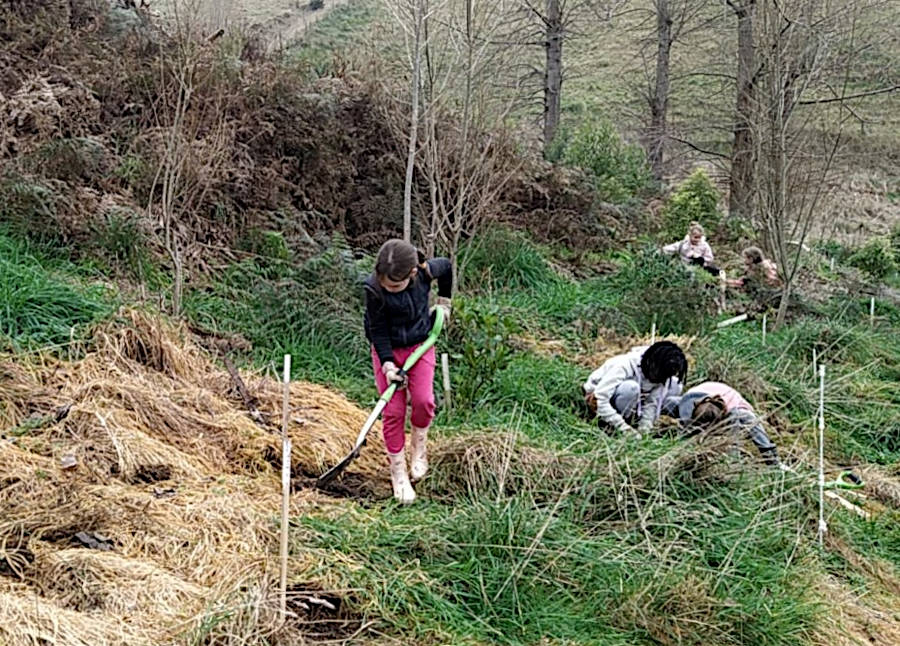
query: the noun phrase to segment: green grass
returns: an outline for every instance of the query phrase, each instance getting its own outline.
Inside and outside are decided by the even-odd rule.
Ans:
[[[369,268],[353,259],[352,254],[339,241],[333,247],[321,255],[301,263],[260,258],[235,265],[222,278],[211,285],[189,291],[185,299],[185,313],[195,324],[210,330],[242,333],[253,345],[252,360],[262,365],[279,365],[283,354],[292,354],[292,370],[295,377],[335,385],[360,403],[371,404],[376,397],[372,386],[371,365],[362,326],[363,280]]]
[[[691,384],[707,378],[723,380],[740,389],[762,413],[783,421],[772,436],[781,447],[812,446],[817,384],[809,362],[813,346],[828,365],[829,387],[826,394],[827,458],[838,463],[897,461],[900,436],[894,417],[900,348],[895,335],[900,313],[887,303],[879,303],[879,322],[871,329],[864,300],[802,306],[787,326],[770,333],[763,347],[757,320],[716,331],[713,314],[694,305],[709,295],[701,278],[647,250],[619,254],[615,273],[578,281],[555,271],[551,249],[534,246],[523,236],[492,232],[491,255],[470,254],[468,291],[456,298],[455,315],[439,349],[454,353],[453,378],[457,394],[473,379],[482,384],[451,412],[440,409],[434,433],[459,446],[494,447],[493,458],[462,465],[460,455],[444,457],[418,489],[421,499],[410,509],[387,502],[344,505],[293,520],[294,553],[308,552],[320,568],[312,573],[336,589],[353,590],[351,606],[385,634],[418,643],[509,644],[806,644],[827,605],[815,594],[817,577],[838,573],[851,585],[862,585],[871,574],[834,554],[817,550],[812,529],[817,512],[813,475],[790,477],[726,457],[716,468],[666,467],[669,457],[697,450],[676,439],[651,439],[634,446],[606,436],[581,417],[578,389],[588,370],[575,362],[599,330],[611,325],[623,333],[648,331],[647,302],[655,303],[662,334],[699,334],[692,349]],[[371,267],[371,259],[357,258],[337,239],[332,247],[305,261],[258,258],[235,267],[218,281],[189,295],[187,312],[200,325],[242,333],[255,344],[250,359],[264,366],[291,351],[297,376],[336,386],[365,407],[374,400],[367,346],[362,333],[360,280]],[[897,567],[895,514],[867,523],[847,516],[833,517],[834,530],[859,553]],[[526,334],[559,341],[555,355],[535,353],[509,338]],[[519,439],[504,453],[511,428]]]
[[[350,57],[353,51],[361,46],[372,23],[381,11],[377,4],[367,0],[352,0],[347,4],[333,9],[323,18],[317,21],[301,39],[289,49],[288,54],[291,59],[307,66],[316,77],[328,76],[335,73],[335,64],[342,59]]]
[[[69,263],[44,255],[30,244],[0,232],[0,343],[15,351],[61,346],[80,339],[89,326],[111,315],[115,307],[117,297],[114,289],[107,285],[81,279],[77,276],[83,270]]]
[[[311,552],[341,587],[359,591],[359,605],[410,642],[530,644],[549,638],[554,643],[591,644],[654,644],[665,635],[683,634],[687,644],[801,643],[821,608],[804,593],[813,571],[807,562],[808,548],[796,543],[796,532],[809,512],[802,488],[786,488],[775,479],[750,475],[726,484],[708,485],[704,497],[681,498],[676,485],[634,491],[635,498],[599,517],[582,501],[597,494],[597,483],[608,482],[608,472],[621,466],[597,456],[562,479],[545,484],[555,495],[549,500],[536,500],[530,491],[462,490],[444,503],[422,501],[411,509],[350,510],[328,517],[299,518],[301,541],[293,549]],[[624,486],[637,484],[643,475],[622,473]],[[497,470],[500,465],[482,465],[484,471]],[[702,525],[689,521],[702,516]]]

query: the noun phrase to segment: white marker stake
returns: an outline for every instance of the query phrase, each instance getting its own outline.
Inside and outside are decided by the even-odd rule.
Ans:
[[[767,322],[767,313],[764,313],[762,320],[762,346],[766,346]]]
[[[870,301],[870,325],[874,327],[875,313],[875,297],[873,296]]]
[[[722,321],[716,324],[716,328],[723,328],[747,320],[748,316],[746,313]]]
[[[824,403],[825,377],[825,365],[819,367],[820,388],[819,399],[819,418],[818,422],[819,434],[819,471],[818,475],[819,495],[819,512],[818,539],[820,547],[823,545],[824,535],[827,530],[827,525],[824,519],[824,485],[825,481],[824,474]]]
[[[812,350],[812,366],[814,380],[818,373],[818,362],[817,351],[815,347]]]
[[[651,332],[651,345],[656,342],[656,327],[657,315],[654,313],[652,321]]]
[[[727,280],[725,271],[721,270],[719,274],[720,300],[719,305],[718,303],[719,314],[724,313],[726,306],[726,294]]]
[[[283,492],[281,516],[280,557],[281,562],[280,579],[280,605],[282,616],[286,616],[287,561],[288,555],[288,524],[291,466],[291,440],[287,433],[289,414],[290,376],[291,355],[287,354],[284,357],[284,368],[283,381],[284,385],[283,400],[282,441],[282,488]]]
[[[451,388],[449,368],[449,355],[446,353],[442,353],[441,356],[442,374],[443,378],[444,400],[444,404],[448,412],[451,410]]]
[[[833,272],[834,272],[835,264],[835,258],[832,256],[830,260],[830,271]]]

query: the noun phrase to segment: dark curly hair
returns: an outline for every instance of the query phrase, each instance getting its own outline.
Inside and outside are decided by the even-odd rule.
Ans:
[[[671,341],[659,341],[650,346],[644,353],[641,359],[640,366],[643,375],[653,383],[665,383],[669,378],[676,377],[683,385],[686,381],[688,366],[687,359],[679,346]]]

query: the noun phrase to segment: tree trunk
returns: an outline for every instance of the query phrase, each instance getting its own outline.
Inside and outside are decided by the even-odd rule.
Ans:
[[[667,133],[667,114],[668,96],[670,84],[670,55],[672,43],[672,21],[669,11],[668,0],[657,0],[656,4],[657,12],[657,26],[658,46],[655,85],[651,101],[651,123],[648,156],[653,174],[656,179],[661,179],[663,174],[664,149]]]
[[[753,130],[753,115],[756,91],[755,82],[755,51],[753,22],[756,0],[745,0],[741,3],[731,4],[738,19],[738,59],[736,105],[733,133],[734,137],[731,161],[729,210],[729,217],[733,219],[745,219],[751,215],[752,203],[752,192],[754,181],[755,145]]]
[[[419,111],[419,94],[421,63],[421,41],[423,14],[422,4],[421,0],[413,0],[415,4],[414,9],[414,50],[412,76],[411,99],[411,110],[409,140],[404,193],[403,236],[404,241],[411,242],[411,199],[413,175],[417,142]]]
[[[553,142],[559,125],[561,104],[562,64],[563,26],[559,0],[547,0],[546,31],[545,47],[546,51],[546,60],[544,82],[544,146],[545,154]]]

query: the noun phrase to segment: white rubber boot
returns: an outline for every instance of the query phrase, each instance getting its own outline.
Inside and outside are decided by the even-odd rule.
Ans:
[[[411,504],[415,499],[416,495],[408,476],[405,455],[405,451],[401,450],[398,454],[388,454],[390,465],[390,470],[394,496],[397,501],[404,505]]]
[[[410,472],[412,481],[417,481],[423,478],[427,472],[428,468],[427,450],[426,446],[427,440],[428,427],[420,428],[412,426],[411,441],[411,467]]]

